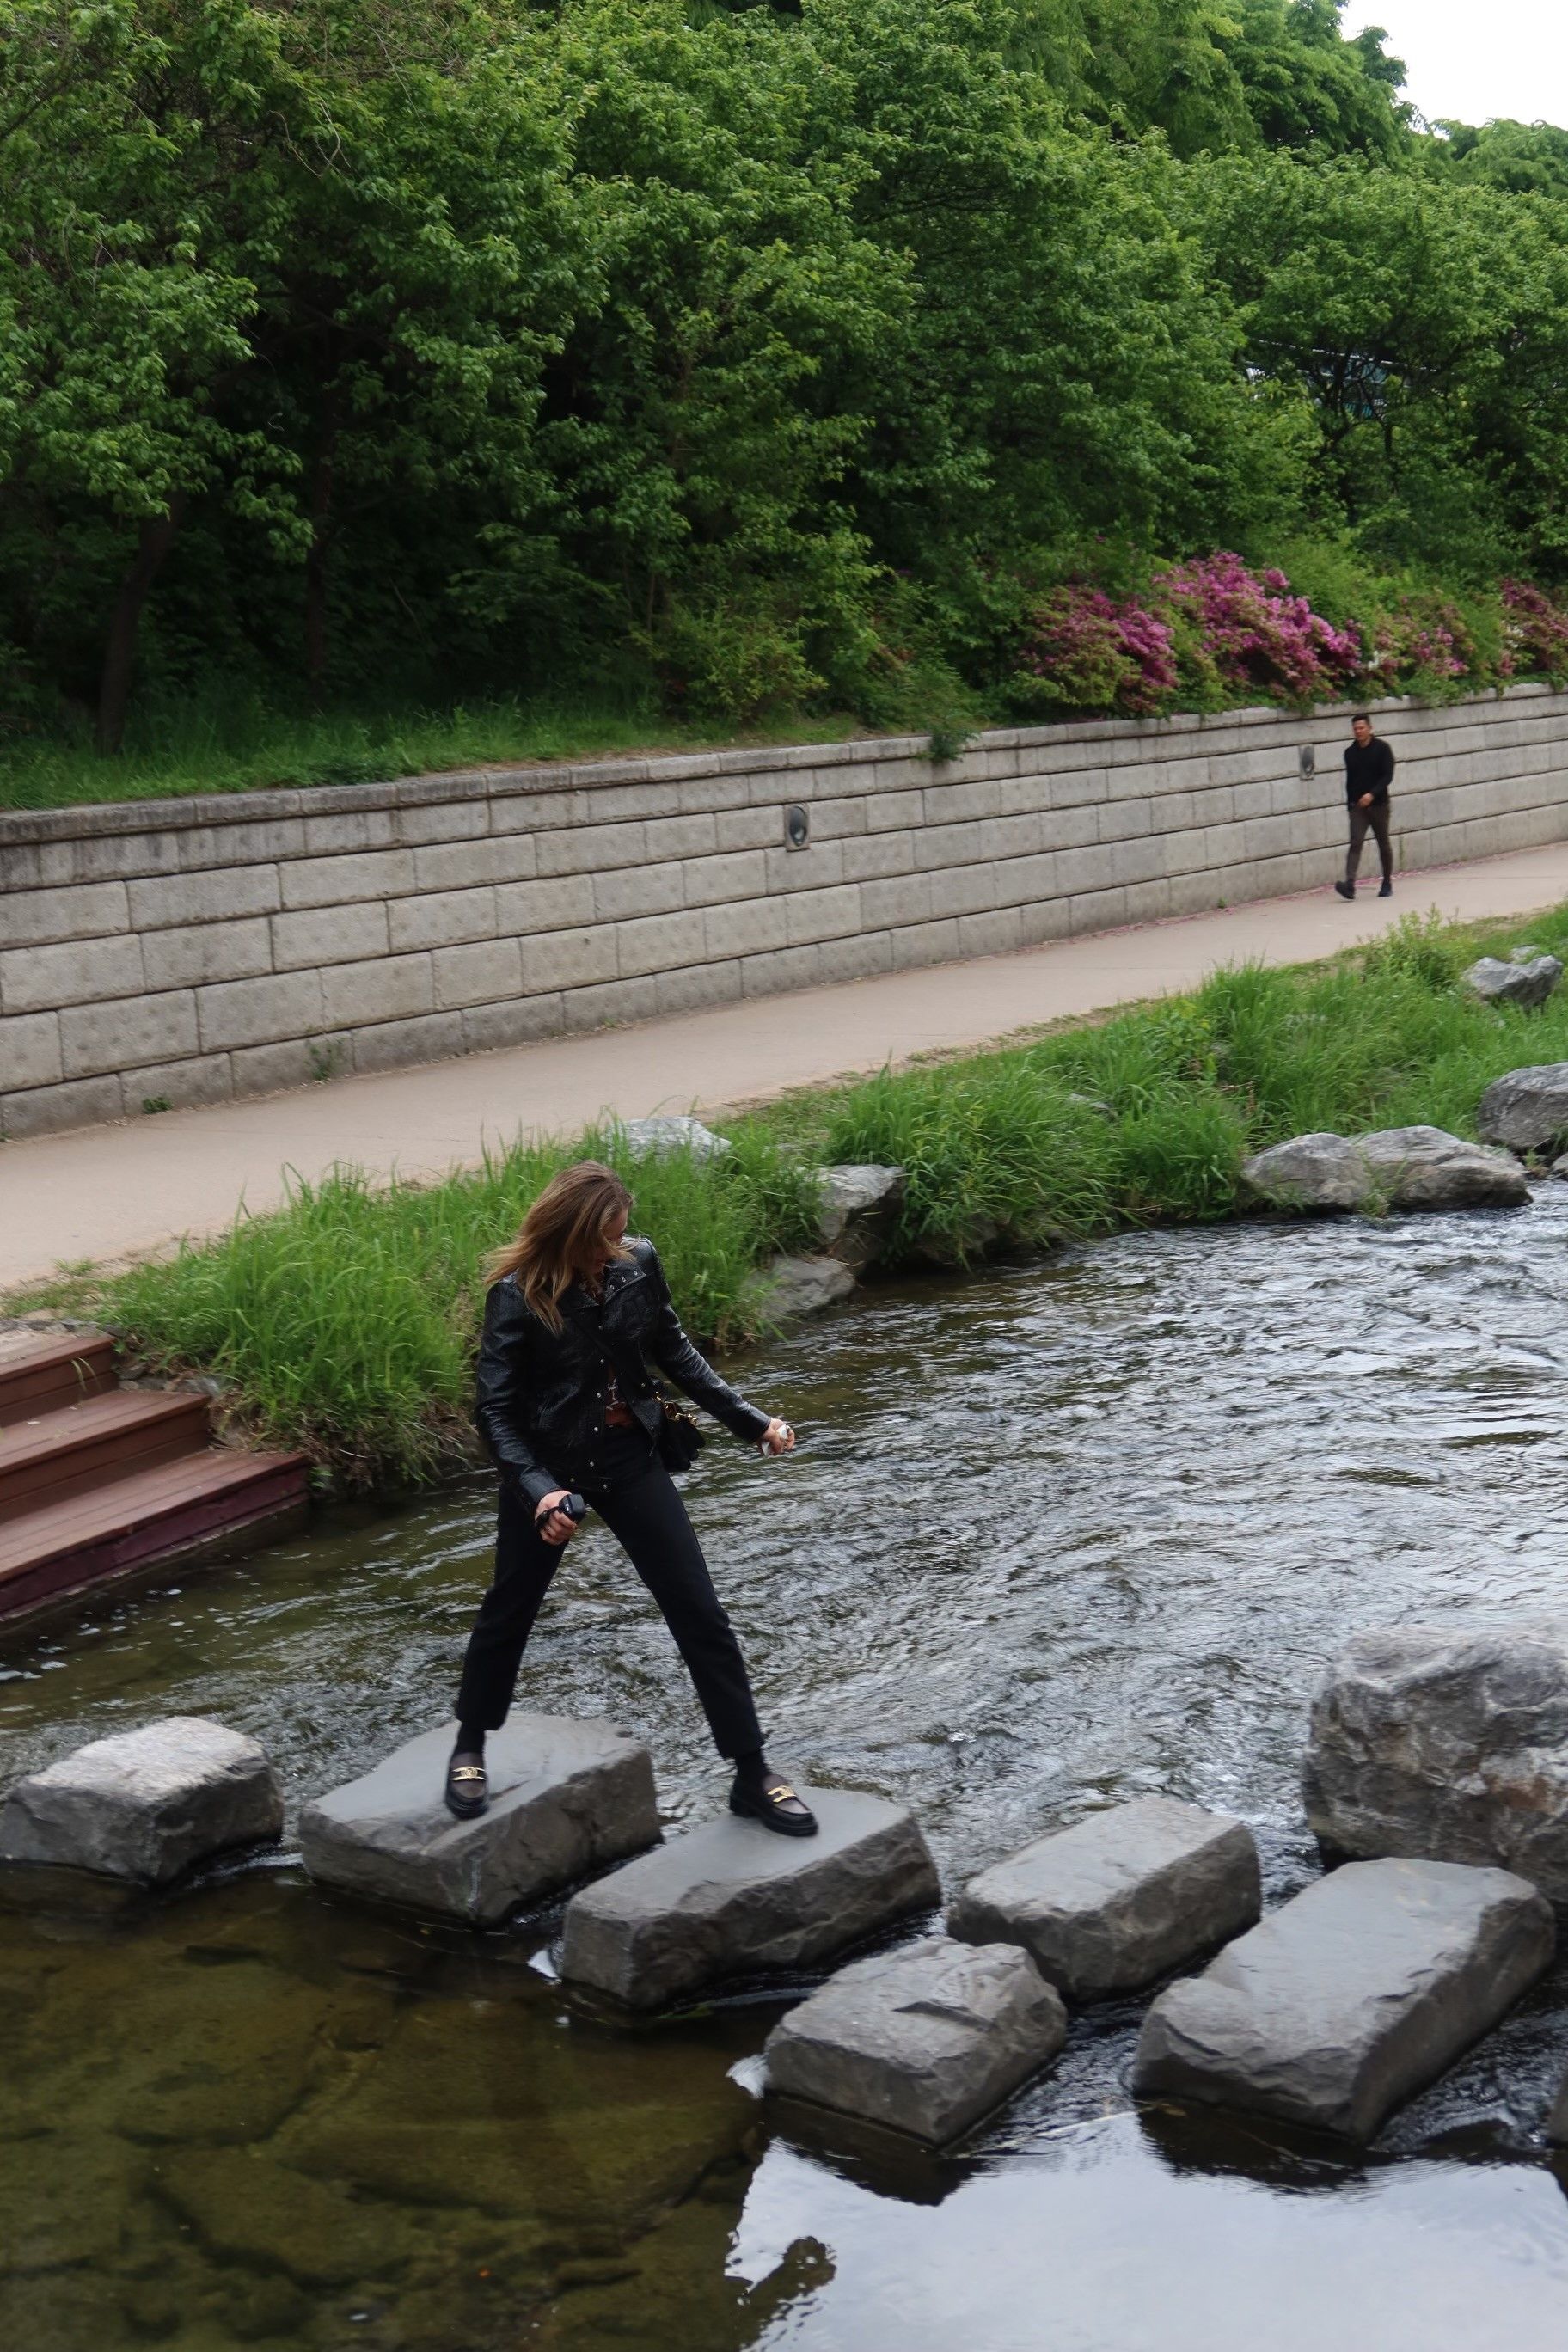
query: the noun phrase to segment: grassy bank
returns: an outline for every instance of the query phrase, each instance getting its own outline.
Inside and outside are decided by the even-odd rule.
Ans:
[[[1411,919],[1368,949],[1306,971],[1229,971],[1197,992],[1010,1047],[801,1095],[746,1118],[721,1121],[736,1149],[712,1164],[680,1155],[631,1170],[638,1226],[656,1235],[685,1319],[721,1347],[756,1334],[767,1322],[758,1265],[776,1251],[810,1245],[816,1166],[844,1160],[902,1164],[909,1179],[890,1263],[966,1262],[994,1248],[1033,1249],[1155,1222],[1218,1220],[1237,1208],[1238,1166],[1249,1151],[1295,1132],[1425,1122],[1471,1134],[1479,1094],[1495,1075],[1523,1063],[1568,1058],[1568,989],[1535,1013],[1483,1005],[1458,992],[1458,974],[1479,950],[1506,951],[1524,936],[1517,925],[1449,928]],[[616,1139],[600,1135],[522,1148],[435,1185],[375,1191],[351,1174],[300,1191],[283,1212],[240,1222],[223,1238],[81,1291],[70,1303],[104,1317],[157,1369],[211,1372],[226,1383],[244,1424],[275,1440],[307,1445],[349,1484],[429,1477],[466,1456],[471,1361],[484,1252],[510,1232],[549,1171],[587,1149],[615,1159]],[[1528,937],[1568,959],[1568,906],[1530,925]]]

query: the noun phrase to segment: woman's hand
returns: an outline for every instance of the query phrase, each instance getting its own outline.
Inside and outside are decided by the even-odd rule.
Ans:
[[[771,1419],[766,1430],[758,1441],[760,1451],[773,1457],[794,1451],[796,1442],[795,1432],[787,1422],[778,1418]]]
[[[557,1507],[564,1500],[569,1490],[561,1489],[546,1496],[538,1506],[535,1514],[535,1525],[544,1540],[553,1546],[563,1546],[575,1531],[577,1522],[569,1515]]]

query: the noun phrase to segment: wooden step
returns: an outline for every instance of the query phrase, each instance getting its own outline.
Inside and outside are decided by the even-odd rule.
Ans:
[[[310,1462],[302,1454],[272,1454],[209,1448],[115,1480],[96,1491],[68,1496],[0,1526],[0,1623],[10,1625],[160,1571],[178,1572],[199,1562],[232,1557],[281,1534],[303,1519],[308,1505]]]
[[[116,1386],[113,1341],[107,1334],[87,1330],[69,1332],[20,1331],[0,1332],[0,1429],[75,1403]]]
[[[116,1390],[0,1431],[0,1523],[203,1449],[208,1443],[208,1404],[202,1395]]]

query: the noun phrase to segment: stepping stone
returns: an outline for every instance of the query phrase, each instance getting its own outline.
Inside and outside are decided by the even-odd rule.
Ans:
[[[942,1937],[852,1964],[789,2014],[773,2032],[764,2046],[770,2088],[941,2145],[979,2120],[1057,2053],[1066,2038],[1067,2020],[1061,1999],[1016,1945],[973,1945]]]
[[[1156,2000],[1143,2021],[1132,2081],[1136,2094],[1237,2108],[1363,2140],[1372,2137],[1390,2113],[1493,2026],[1552,1961],[1554,1917],[1543,1895],[1510,1872],[1441,1863],[1386,1860],[1348,1864],[1312,1885],[1220,1954],[1203,1975],[1173,1985]]]
[[[1076,2003],[1096,2000],[1146,1985],[1257,1922],[1261,1908],[1260,1865],[1251,1833],[1244,1822],[1162,1796],[1152,1796],[1093,1814],[1066,1830],[1043,1836],[972,1880],[949,1912],[950,1932],[970,1942],[1022,1944],[1047,1979]]]
[[[756,1822],[727,1814],[672,1841],[574,1896],[565,1912],[562,1974],[635,2009],[653,2010],[741,1972],[810,1964],[941,1900],[938,1877],[919,1826],[908,1811],[860,1791],[800,1789],[821,1825],[813,1839],[788,1838]]]
[[[276,1774],[258,1742],[207,1718],[174,1717],[95,1741],[11,1788],[0,1808],[0,1860],[69,1866],[148,1885],[161,1885],[220,1853],[279,1839],[283,1824],[283,1799]]]
[[[515,1712],[503,1728],[487,1738],[489,1808],[474,1821],[459,1822],[445,1807],[443,1790],[455,1731],[445,1726],[409,1741],[361,1778],[314,1801],[300,1811],[300,1834],[304,1866],[314,1878],[361,1895],[479,1924],[498,1921],[520,1906],[658,1842],[659,1831],[652,1763],[646,1748],[608,1723]]]

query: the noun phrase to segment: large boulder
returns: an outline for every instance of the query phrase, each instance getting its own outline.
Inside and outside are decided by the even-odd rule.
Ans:
[[[1417,1210],[1523,1205],[1531,1196],[1521,1171],[1509,1153],[1485,1148],[1431,1127],[1416,1126],[1373,1132],[1352,1139],[1322,1131],[1291,1139],[1249,1158],[1241,1170],[1242,1183],[1257,1197],[1280,1207],[1329,1212],[1356,1210]]]
[[[893,1217],[905,1187],[905,1172],[901,1168],[869,1164],[839,1164],[819,1171],[821,1202],[817,1227],[824,1253],[858,1272],[881,1255]]]
[[[1371,1172],[1375,1193],[1392,1209],[1408,1211],[1524,1205],[1531,1196],[1521,1171],[1510,1154],[1472,1143],[1427,1125],[1373,1132],[1357,1139],[1357,1147]]]
[[[1394,1860],[1348,1864],[1310,1886],[1222,1952],[1201,1976],[1178,1981],[1157,1998],[1144,2021],[1134,2061],[1136,2095],[1236,2108],[1362,2140],[1372,2137],[1393,2109],[1434,2078],[1494,2024],[1551,1963],[1554,1944],[1552,1910],[1540,1893],[1511,1873],[1422,1861]]]
[[[949,1910],[951,1933],[978,1944],[1016,1943],[1026,1949],[1045,1977],[1075,2001],[1088,2001],[1141,1988],[1256,1922],[1261,1903],[1259,1861],[1250,1831],[1237,1820],[1155,1794],[1093,1814],[1067,1829],[1042,1836],[971,1881]]]
[[[1505,1866],[1534,1883],[1555,1903],[1568,1906],[1568,1624],[1562,1622],[1398,1627],[1360,1634],[1337,1658],[1313,1699],[1302,1789],[1310,1826],[1326,1845],[1359,1857],[1394,1854]]]
[[[485,1744],[490,1795],[488,1810],[473,1821],[458,1821],[445,1807],[443,1790],[454,1734],[447,1726],[409,1740],[360,1778],[306,1804],[299,1819],[302,1860],[311,1877],[358,1895],[479,1925],[499,1920],[519,1906],[655,1843],[660,1834],[651,1760],[646,1748],[610,1723],[516,1711]]]
[[[837,1256],[824,1255],[808,1257],[777,1256],[763,1270],[768,1286],[763,1303],[764,1314],[777,1322],[801,1318],[823,1311],[851,1295],[856,1287],[854,1272]]]
[[[622,1123],[616,1132],[626,1154],[633,1159],[661,1158],[680,1151],[689,1151],[695,1160],[705,1160],[723,1156],[732,1149],[730,1139],[715,1132],[691,1115],[668,1115],[652,1116]]]
[[[1462,986],[1487,1003],[1506,1003],[1531,1008],[1544,1003],[1562,982],[1563,967],[1556,958],[1545,953],[1522,957],[1518,951],[1507,961],[1489,957],[1479,959],[1462,974]]]
[[[1519,1153],[1539,1150],[1568,1139],[1568,1062],[1520,1067],[1499,1077],[1483,1092],[1478,1112],[1478,1130],[1484,1140]]]
[[[870,1934],[940,1902],[940,1885],[921,1832],[910,1812],[861,1791],[801,1789],[818,1817],[819,1833],[806,1840],[783,1837],[758,1822],[727,1814],[679,1837],[574,1895],[565,1910],[562,1976],[641,2011],[659,2008],[730,1977],[765,1969],[811,1965]]]
[[[979,1946],[937,1937],[852,1964],[785,2017],[768,2038],[765,2052],[769,2088],[938,2144],[948,2141],[988,2113],[1061,2049],[1068,2023],[1061,2000],[1016,1945]]]
[[[9,1789],[0,1811],[0,1860],[68,1866],[150,1885],[163,1884],[218,1853],[278,1840],[283,1825],[283,1800],[277,1776],[258,1742],[205,1717],[173,1717],[90,1743]]]

